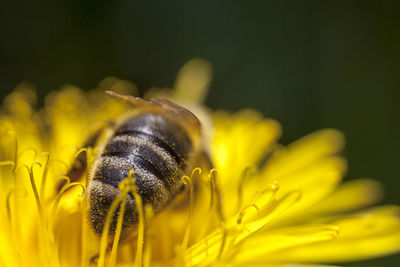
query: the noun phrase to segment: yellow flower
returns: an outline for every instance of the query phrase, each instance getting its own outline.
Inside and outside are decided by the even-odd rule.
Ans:
[[[179,204],[173,204],[154,218],[147,208],[139,223],[138,232],[130,239],[109,246],[96,236],[88,225],[85,201],[86,174],[80,182],[68,182],[58,194],[57,189],[68,171],[85,139],[109,120],[123,114],[128,108],[103,95],[104,89],[135,94],[135,87],[128,82],[109,77],[101,83],[99,90],[85,93],[74,87],[68,86],[47,96],[43,110],[35,110],[35,95],[28,85],[23,84],[5,98],[0,118],[0,204],[0,266],[82,266],[115,264],[121,266],[216,266],[286,266],[290,264],[308,266],[359,260],[398,252],[400,248],[400,208],[395,206],[370,207],[381,199],[381,187],[375,180],[363,179],[340,183],[346,171],[346,162],[340,154],[344,144],[343,135],[334,129],[326,129],[311,134],[286,147],[277,143],[282,130],[276,121],[264,118],[256,111],[244,110],[234,114],[223,112],[209,112],[198,103],[203,97],[210,78],[210,68],[206,62],[195,60],[187,64],[180,73],[174,91],[151,90],[149,94],[163,95],[189,107],[202,119],[206,136],[210,144],[209,150],[216,169],[209,171],[195,169],[190,177],[183,178],[190,189]],[[95,151],[88,149],[89,162],[94,159]],[[182,96],[187,92],[182,88],[190,88],[192,95]]]

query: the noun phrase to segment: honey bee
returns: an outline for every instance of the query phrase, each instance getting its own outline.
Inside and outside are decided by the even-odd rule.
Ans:
[[[105,91],[109,96],[126,103],[131,107],[131,111],[113,124],[110,136],[99,148],[98,157],[94,162],[89,173],[88,197],[87,195],[89,223],[96,234],[100,236],[103,231],[107,215],[111,205],[120,192],[118,188],[119,183],[128,177],[130,171],[134,170],[135,183],[138,193],[141,197],[144,205],[151,205],[153,212],[157,214],[167,207],[170,202],[183,190],[182,176],[187,174],[193,169],[196,158],[207,157],[206,161],[211,162],[201,148],[202,137],[201,130],[201,125],[197,117],[187,109],[163,98],[153,98],[148,101],[136,97],[118,94],[110,91]],[[138,213],[134,197],[128,193],[122,226],[122,235],[126,235],[134,230],[138,222]],[[85,164],[78,156],[75,168],[71,169],[70,174],[76,176]],[[110,236],[115,233],[118,216],[117,212],[113,216],[109,231]]]

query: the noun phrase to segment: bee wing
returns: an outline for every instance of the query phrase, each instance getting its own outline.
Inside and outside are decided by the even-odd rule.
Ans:
[[[176,116],[177,119],[185,123],[194,130],[199,131],[201,126],[200,122],[198,119],[192,112],[185,108],[166,99],[162,98],[152,98],[149,100],[153,103],[159,104],[161,106],[166,110],[172,113],[171,114],[171,115]]]
[[[123,95],[116,93],[112,91],[105,91],[105,93],[114,98],[118,100],[126,103],[136,108],[145,108],[154,107],[152,108],[158,107],[159,109],[160,105],[159,104],[149,101],[144,100],[141,98],[128,95]]]
[[[112,91],[106,91],[107,94],[112,97],[128,104],[135,108],[151,109],[156,110],[162,111],[163,113],[168,112],[167,114],[173,119],[177,121],[185,127],[190,132],[192,132],[196,135],[200,135],[200,131],[201,125],[197,117],[191,112],[185,108],[170,101],[166,99],[162,98],[151,98],[149,101],[141,99],[141,98],[128,95],[123,95],[116,93]]]

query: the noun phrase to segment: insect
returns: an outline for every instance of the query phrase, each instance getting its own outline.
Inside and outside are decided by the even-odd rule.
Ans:
[[[181,180],[182,176],[189,173],[193,168],[194,162],[199,158],[208,156],[201,151],[201,125],[196,116],[188,110],[174,103],[162,98],[153,98],[148,101],[136,97],[118,94],[110,91],[105,91],[108,95],[131,106],[131,111],[113,124],[111,137],[99,147],[98,157],[94,162],[89,173],[88,200],[88,206],[89,222],[97,235],[102,235],[108,211],[113,201],[120,192],[118,188],[119,183],[128,177],[129,171],[134,170],[135,183],[138,192],[142,199],[144,205],[150,204],[155,214],[159,213],[182,191],[184,186]],[[122,225],[122,235],[127,235],[134,229],[138,222],[138,214],[133,195],[128,195]],[[109,234],[113,236],[115,232],[118,214],[113,215]],[[85,165],[81,158],[77,157],[78,165]],[[70,173],[77,173],[77,168],[73,168]]]

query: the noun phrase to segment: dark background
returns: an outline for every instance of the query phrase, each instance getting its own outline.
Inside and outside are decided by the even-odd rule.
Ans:
[[[400,1],[182,1],[133,1],[129,0],[109,1],[55,1],[45,0],[2,3],[0,11],[1,38],[0,43],[0,97],[2,98],[23,81],[34,83],[41,99],[49,90],[55,90],[67,83],[86,89],[94,88],[104,77],[112,75],[135,82],[142,93],[150,86],[172,86],[177,72],[182,65],[195,56],[203,57],[213,63],[214,79],[207,100],[209,106],[233,111],[246,107],[254,108],[281,122],[284,129],[283,143],[288,143],[309,132],[325,127],[333,127],[343,131],[347,138],[346,154],[349,161],[348,179],[359,177],[374,177],[382,182],[386,189],[385,203],[400,204],[399,189],[400,155],[400,94],[399,81],[400,59]],[[400,263],[400,255],[345,266],[394,266]]]

